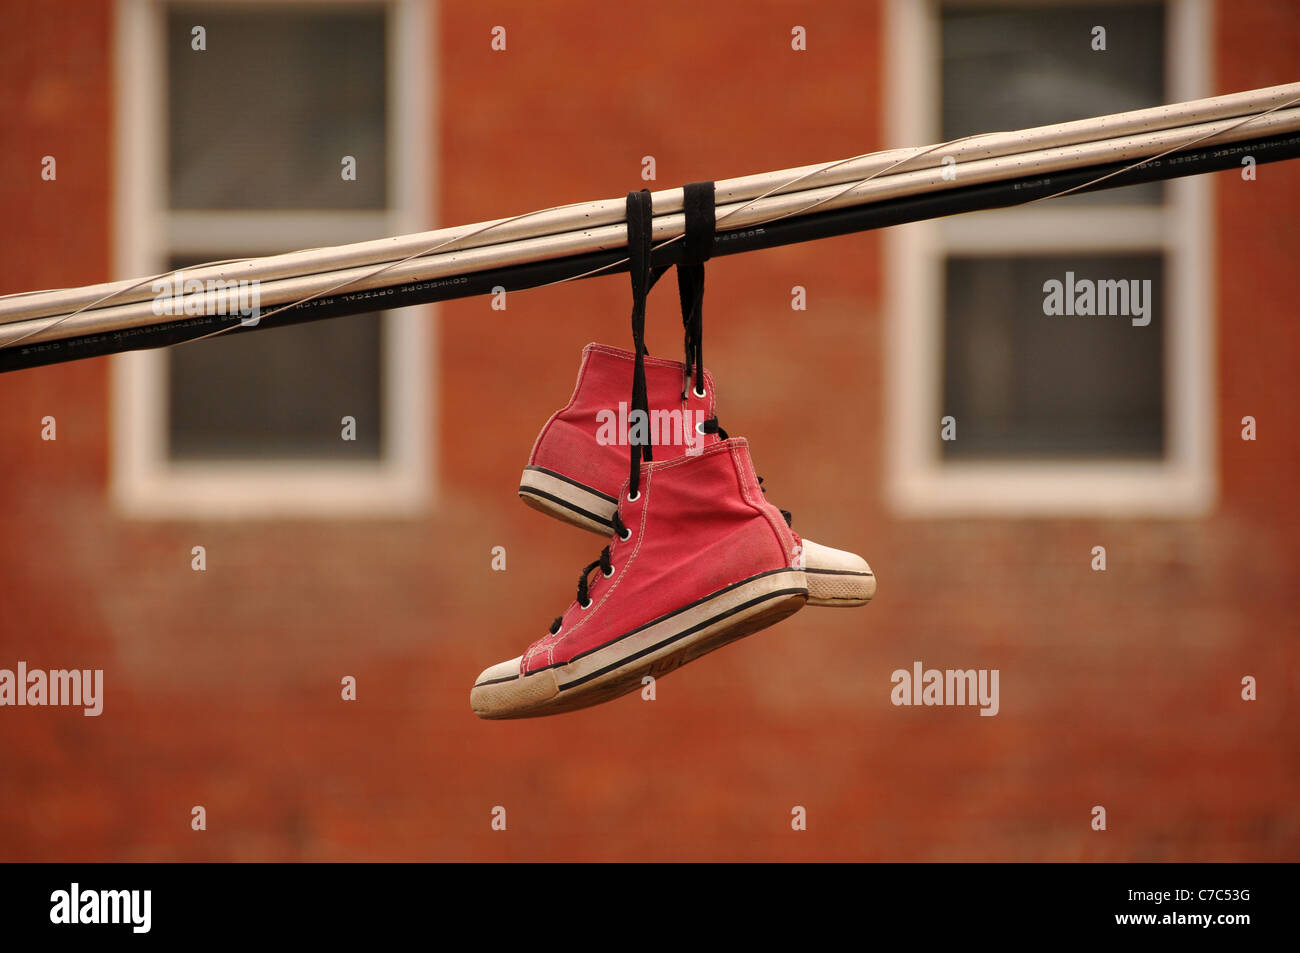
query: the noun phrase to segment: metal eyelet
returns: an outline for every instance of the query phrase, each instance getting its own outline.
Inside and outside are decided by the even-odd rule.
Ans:
[[[640,499],[641,494],[640,494],[639,490],[633,495],[629,495],[627,499],[630,502],[634,502]]]
[[[607,579],[612,577],[615,573],[615,567],[611,564],[610,572],[606,573],[602,572],[602,576]]]
[[[692,392],[696,398],[705,398],[707,395],[707,391],[702,391],[696,390],[692,387]]]
[[[695,432],[700,435],[704,435],[707,433],[703,428],[704,426],[702,422],[695,424]]]
[[[579,603],[579,607],[584,611],[590,609],[595,602],[589,598],[586,604]]]
[[[633,534],[631,529],[625,527],[626,535],[620,534],[619,537],[620,540],[625,542],[631,539]]]

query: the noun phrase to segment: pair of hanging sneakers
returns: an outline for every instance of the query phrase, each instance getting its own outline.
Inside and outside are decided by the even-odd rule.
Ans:
[[[714,383],[707,371],[694,384],[684,363],[643,355],[649,420],[627,422],[619,409],[634,381],[635,352],[591,343],[585,349],[571,401],[547,421],[534,446],[519,487],[520,499],[538,511],[611,539],[598,558],[581,573],[576,600],[521,656],[487,668],[474,683],[470,701],[475,714],[487,719],[533,717],[588,707],[642,688],[647,676],[657,678],[721,646],[779,622],[805,605],[844,607],[865,605],[875,594],[875,576],[862,557],[802,539],[791,528],[789,515],[767,501],[744,438],[727,436],[717,425]],[[639,479],[629,478],[625,430],[648,426],[655,459],[640,463]]]

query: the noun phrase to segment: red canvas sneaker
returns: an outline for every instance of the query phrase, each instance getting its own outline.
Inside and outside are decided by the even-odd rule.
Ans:
[[[494,719],[546,715],[590,706],[639,689],[645,676],[659,677],[721,646],[780,621],[804,605],[808,592],[800,541],[762,493],[743,437],[713,442],[693,453],[641,464],[638,481],[626,480],[608,518],[614,536],[599,558],[583,571],[576,600],[522,656],[486,669],[471,691],[471,707],[480,717]]]
[[[706,422],[717,419],[713,377],[705,370],[702,394],[696,381],[687,380],[684,362],[643,356],[650,410],[647,420],[630,410],[627,398],[633,375],[634,352],[594,343],[585,346],[575,389],[569,403],[549,419],[538,436],[520,481],[519,494],[524,503],[549,515],[600,535],[610,535],[619,486],[627,479],[627,448],[639,425],[651,445],[656,462],[691,455],[719,442],[716,424],[708,429]],[[877,582],[867,562],[858,555],[802,540],[810,605],[844,607],[865,605],[874,595]]]

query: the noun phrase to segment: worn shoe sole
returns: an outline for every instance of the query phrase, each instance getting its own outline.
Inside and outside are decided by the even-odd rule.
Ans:
[[[534,509],[588,531],[606,537],[613,532],[612,519],[617,506],[616,499],[545,468],[529,466],[524,469],[518,492],[522,501]],[[874,596],[877,586],[874,574],[865,560],[855,554],[833,549],[804,539],[804,556],[808,587],[807,605],[823,607],[852,607],[866,605]]]
[[[646,675],[657,678],[724,645],[779,622],[805,605],[808,584],[803,570],[783,569],[767,572],[735,584],[626,633],[565,663],[520,675],[521,657],[490,667],[480,675],[469,695],[472,709],[482,719],[506,719],[551,715],[595,705],[639,689]]]
[[[536,466],[529,466],[524,469],[518,492],[522,501],[534,509],[588,531],[607,537],[613,533],[612,519],[617,507],[618,500],[552,471]]]
[[[856,554],[827,547],[807,539],[802,539],[803,553],[809,588],[809,604],[825,607],[851,607],[865,605],[875,596],[876,580],[873,572],[865,560]]]

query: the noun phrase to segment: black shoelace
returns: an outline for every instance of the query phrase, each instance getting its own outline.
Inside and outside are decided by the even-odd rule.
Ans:
[[[647,387],[644,364],[646,300],[651,287],[666,270],[667,266],[651,269],[651,255],[653,216],[651,196],[647,189],[628,193],[626,207],[629,266],[633,299],[633,308],[631,320],[635,355],[631,410],[640,409],[648,419],[649,412]],[[610,578],[615,571],[609,555],[613,540],[602,549],[599,559],[586,566],[581,573],[577,590],[577,603],[582,609],[590,608],[589,579],[591,571],[599,565],[604,578]],[[628,500],[636,501],[640,494],[640,466],[643,459],[648,462],[653,458],[648,436],[646,444],[630,439],[630,467]],[[632,535],[616,509],[612,523],[619,540],[628,541]],[[552,636],[561,630],[563,616],[555,618],[550,627]]]
[[[610,553],[612,542],[603,548],[599,558],[586,566],[582,571],[577,588],[577,602],[582,609],[590,608],[591,602],[589,591],[589,576],[592,570],[599,566],[605,579],[613,576],[614,570]],[[614,530],[621,541],[630,540],[632,533],[622,522],[620,515],[616,510],[613,519]],[[556,634],[561,630],[563,615],[554,619],[549,630],[552,635]]]
[[[710,257],[716,231],[714,182],[690,183],[684,187],[685,230],[681,262],[677,265],[679,298],[681,303],[685,353],[682,400],[694,376],[693,392],[698,397],[705,396],[702,311],[705,269],[704,262]],[[635,355],[631,410],[639,409],[649,417],[648,395],[644,364],[646,303],[650,289],[667,270],[667,266],[651,267],[653,214],[650,192],[644,190],[628,193],[626,208],[629,266],[633,294],[632,329]],[[599,566],[605,579],[614,575],[610,552],[613,541],[602,549],[600,557],[582,569],[577,588],[577,603],[582,610],[591,607],[589,574]],[[652,445],[631,440],[628,500],[639,499],[641,461],[652,462]],[[729,439],[715,415],[702,423],[701,432]],[[619,540],[628,541],[632,535],[616,509],[612,523]],[[554,619],[549,630],[553,636],[561,630],[563,615]],[[779,509],[788,527],[793,525],[791,512]],[[758,479],[761,491],[767,495],[761,475]]]
[[[718,418],[714,416],[704,421],[701,425],[702,432],[708,434],[716,434],[723,440],[729,439],[726,431],[720,426]],[[792,527],[793,518],[791,512],[777,507],[788,527]],[[757,476],[760,489],[766,498],[766,490],[762,476]]]
[[[705,396],[702,342],[703,328],[702,309],[705,281],[705,263],[710,257],[716,233],[715,202],[715,187],[713,181],[688,183],[683,190],[683,201],[685,224],[682,259],[677,266],[678,286],[684,332],[685,367],[682,400],[686,399],[686,390],[693,372],[695,380],[693,390],[696,397]],[[701,428],[703,433],[716,434],[723,440],[729,439],[715,416],[705,421]],[[788,510],[778,509],[788,526],[792,527],[793,516]],[[763,478],[758,476],[760,488],[766,497]]]
[[[645,342],[646,298],[653,283],[651,271],[651,250],[653,219],[651,196],[647,189],[628,193],[626,208],[629,266],[633,298],[633,309],[631,319],[635,358],[632,397],[630,411],[640,410],[648,419],[649,410],[644,358],[647,352]],[[630,442],[629,498],[635,500],[639,494],[641,460],[652,461],[652,451],[648,437],[644,445],[633,438]]]
[[[699,398],[705,394],[702,346],[702,309],[705,280],[705,262],[710,258],[716,232],[715,201],[715,187],[712,181],[689,183],[683,187],[684,230],[681,261],[677,266],[677,279],[684,333],[684,360],[685,368],[682,399],[686,399],[685,392],[693,372],[695,378],[694,393]]]

